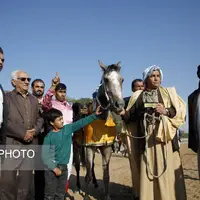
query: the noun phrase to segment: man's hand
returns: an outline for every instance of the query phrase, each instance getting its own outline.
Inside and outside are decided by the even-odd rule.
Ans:
[[[168,113],[167,111],[162,104],[158,103],[157,107],[155,109],[156,112],[160,114],[166,115],[167,117]]]
[[[24,140],[28,142],[32,141],[33,138],[35,134],[35,129],[29,129],[31,130],[27,130],[24,137]]]
[[[57,88],[56,87],[60,82],[60,78],[57,72],[56,73],[55,79],[54,77],[52,80],[52,84],[51,88],[53,89]]]
[[[55,176],[59,176],[63,173],[62,172],[59,168],[55,168],[54,170],[53,168],[53,172],[57,175]]]
[[[124,116],[126,113],[126,111],[123,107],[123,109],[119,114],[119,115]]]
[[[101,107],[102,106],[98,106],[95,113],[97,116],[102,114],[102,111],[100,111]]]

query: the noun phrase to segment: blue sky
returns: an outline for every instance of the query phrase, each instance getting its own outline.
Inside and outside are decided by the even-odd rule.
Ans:
[[[50,87],[51,81],[57,71],[61,77],[61,81],[67,85],[69,96],[78,98],[83,97],[91,97],[92,93],[100,81],[101,75],[101,70],[97,62],[99,58],[105,64],[110,64],[122,61],[122,67],[121,72],[125,80],[123,86],[123,92],[124,96],[129,96],[131,92],[130,86],[133,79],[142,77],[143,70],[150,65],[155,64],[159,65],[163,69],[164,77],[163,86],[175,86],[178,92],[183,99],[187,102],[187,97],[193,90],[197,88],[198,82],[196,71],[197,67],[200,63],[200,14],[199,10],[200,6],[200,1],[196,0],[191,1],[179,0],[158,1],[110,0],[94,1],[96,0],[72,1],[62,0],[58,1],[44,0],[25,1],[19,0],[13,2],[0,0],[1,9],[0,14],[1,19],[0,38],[0,45],[4,48],[6,62],[5,60],[4,70],[0,73],[1,82],[5,89],[12,89],[10,82],[10,74],[13,70],[20,69],[27,71],[32,79],[41,78],[45,81],[47,88]]]

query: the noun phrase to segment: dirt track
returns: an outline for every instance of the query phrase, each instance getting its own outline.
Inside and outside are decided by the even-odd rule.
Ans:
[[[124,200],[133,199],[132,196],[131,181],[131,177],[128,159],[123,157],[119,157],[113,156],[111,160],[110,169],[110,176],[111,182],[110,186],[111,190],[111,198],[115,200]],[[181,156],[183,164],[188,200],[200,200],[200,182],[198,178],[197,163],[197,158],[196,154],[191,151],[187,148],[187,144],[183,144],[181,147]],[[84,193],[86,190],[90,195],[91,199],[94,200],[98,199],[98,200],[102,199],[103,195],[103,185],[102,176],[101,159],[100,155],[96,154],[95,165],[96,163],[95,169],[96,177],[97,177],[100,188],[98,189],[93,188],[92,185],[88,190],[84,186],[84,176],[85,172],[81,169],[81,178],[82,190],[84,191],[82,195],[78,194],[74,194],[72,190],[76,189],[75,188],[76,179],[75,175],[75,171],[73,168],[73,174],[70,180],[70,189],[71,187],[70,194],[72,196],[66,199],[72,199],[79,200],[83,199]]]

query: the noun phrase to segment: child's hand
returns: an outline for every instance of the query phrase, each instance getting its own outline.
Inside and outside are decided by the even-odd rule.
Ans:
[[[98,106],[95,113],[97,115],[101,115],[103,113],[100,111],[101,107],[102,106]]]
[[[54,170],[53,168],[53,172],[57,175],[55,176],[59,176],[63,173],[62,172],[59,168],[55,168]]]

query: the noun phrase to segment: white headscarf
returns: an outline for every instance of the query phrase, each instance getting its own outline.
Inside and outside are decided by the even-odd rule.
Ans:
[[[144,70],[143,75],[143,80],[145,81],[147,78],[148,77],[152,75],[153,71],[159,71],[161,76],[161,82],[163,79],[163,75],[162,71],[159,66],[155,65],[151,65],[153,66],[150,66]]]

